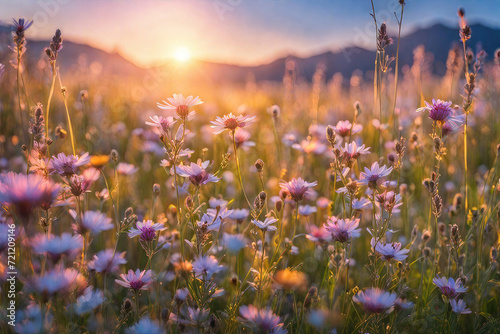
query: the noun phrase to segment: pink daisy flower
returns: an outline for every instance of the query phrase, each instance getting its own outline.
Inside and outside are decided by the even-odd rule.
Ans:
[[[88,152],[81,156],[77,156],[71,155],[67,156],[63,153],[59,153],[57,156],[53,156],[49,163],[49,173],[52,174],[56,173],[62,176],[70,176],[78,172],[79,167],[86,165],[90,162],[90,157]]]
[[[131,164],[120,162],[117,166],[117,171],[119,174],[126,175],[131,175],[136,173],[139,169],[139,168]]]
[[[241,128],[237,128],[234,133],[234,141],[235,139],[237,149],[241,147],[242,149],[247,150],[251,147],[253,147],[256,145],[255,142],[248,140],[251,138],[251,134],[247,131]]]
[[[151,220],[137,222],[136,225],[137,229],[132,227],[128,233],[129,237],[131,238],[139,236],[141,241],[149,242],[155,239],[156,235],[158,231],[162,231],[166,229],[163,224],[155,223]]]
[[[318,228],[318,227],[314,225],[310,225],[310,227],[308,227],[309,233],[305,235],[307,239],[313,242],[320,243],[318,244],[323,244],[330,241],[332,239],[332,235],[331,233],[327,231],[325,227]]]
[[[46,207],[51,206],[57,197],[61,189],[60,185],[51,182],[37,174],[31,174],[27,175],[10,172],[6,174],[0,174],[0,203],[8,206],[12,206],[15,210],[22,218],[26,219],[36,207],[44,205]]]
[[[327,218],[327,222],[324,226],[325,230],[330,233],[334,241],[343,242],[347,242],[353,238],[357,238],[360,237],[360,228],[358,228],[360,219],[339,219],[333,216]]]
[[[343,138],[353,134],[358,133],[363,129],[363,126],[359,124],[355,124],[353,125],[347,120],[343,121],[339,121],[335,127],[333,127],[333,129],[337,135],[341,136]]]
[[[211,126],[214,130],[214,134],[219,134],[226,130],[234,131],[238,128],[243,128],[253,123],[256,117],[254,116],[244,116],[242,115],[236,116],[231,113],[229,115],[225,115],[221,118],[222,117],[217,116],[215,121],[211,121],[212,125]]]
[[[145,124],[153,127],[157,129],[160,133],[161,134],[165,134],[169,133],[176,121],[172,116],[164,117],[155,115],[151,117],[150,118],[151,121],[146,121]]]
[[[270,309],[262,309],[260,310],[256,307],[252,305],[242,306],[239,309],[240,314],[242,317],[244,322],[250,327],[255,328],[264,333],[276,333],[276,330],[280,330],[282,326],[279,316],[275,315]]]
[[[139,268],[135,272],[130,269],[127,274],[120,274],[121,280],[117,279],[114,281],[118,284],[124,287],[129,288],[136,291],[141,290],[147,290],[153,281],[152,276],[152,270],[143,271],[141,272]]]
[[[192,184],[196,186],[204,185],[211,182],[217,182],[221,179],[217,177],[207,172],[206,173],[206,168],[210,165],[210,161],[206,161],[202,163],[195,163],[191,162],[190,165],[179,165],[177,168],[177,173],[179,176],[189,178]]]
[[[388,311],[391,312],[394,305],[397,299],[396,293],[392,293],[376,288],[370,288],[363,291],[361,291],[356,295],[353,298],[354,301],[362,305],[366,312],[380,314]]]
[[[292,148],[298,150],[307,154],[311,153],[318,154],[322,154],[326,151],[327,147],[326,145],[315,139],[311,139],[309,140],[303,140],[300,144],[296,143],[292,145]]]
[[[365,148],[365,145],[358,146],[356,142],[353,141],[353,142],[349,144],[347,143],[344,144],[344,147],[340,147],[340,151],[342,155],[342,157],[348,161],[354,160],[358,159],[361,155],[365,155],[370,153],[370,147]]]
[[[190,111],[189,108],[204,103],[197,97],[189,96],[185,98],[182,94],[173,94],[173,98],[167,98],[168,102],[163,99],[163,104],[157,103],[158,107],[161,109],[171,111],[175,111],[178,119],[186,120],[190,120],[195,115],[195,111]]]
[[[294,178],[288,182],[283,182],[279,183],[281,188],[289,193],[293,201],[298,202],[303,200],[307,191],[312,187],[316,186],[318,184],[317,181],[310,183],[306,182],[306,181],[299,177],[300,178]]]

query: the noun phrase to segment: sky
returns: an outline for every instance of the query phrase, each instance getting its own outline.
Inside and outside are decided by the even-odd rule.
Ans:
[[[370,0],[0,0],[0,22],[9,23],[13,17],[24,17],[35,21],[28,33],[28,38],[39,39],[50,39],[57,27],[61,30],[65,39],[95,46],[110,52],[116,51],[141,66],[147,66],[176,57],[180,60],[190,58],[246,65],[266,63],[285,55],[307,56],[352,45],[374,48],[374,24],[370,14],[372,9]],[[457,9],[464,6],[469,23],[481,23],[500,28],[500,0],[407,0],[404,12],[402,34],[406,34],[420,27],[424,27],[439,22],[450,26],[458,24]],[[374,0],[378,22],[387,21],[390,34],[396,34],[397,26],[394,12],[401,13],[397,0]]]

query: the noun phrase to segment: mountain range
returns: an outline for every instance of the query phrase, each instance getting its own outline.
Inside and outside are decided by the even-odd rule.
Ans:
[[[203,74],[213,82],[224,81],[243,81],[252,76],[258,81],[281,81],[285,72],[285,65],[288,59],[296,60],[297,75],[310,81],[320,63],[324,66],[326,79],[339,72],[346,76],[350,76],[353,72],[358,70],[366,73],[374,68],[375,51],[353,46],[335,52],[331,51],[303,58],[291,55],[277,59],[271,63],[253,66],[242,66],[229,64],[192,60],[185,70]],[[402,37],[400,43],[400,68],[413,63],[413,52],[418,46],[423,45],[426,51],[433,54],[433,71],[437,74],[443,74],[446,69],[446,61],[450,48],[455,44],[460,45],[458,28],[436,24],[429,27],[418,29]],[[141,68],[117,53],[111,53],[86,45],[64,40],[64,47],[58,60],[61,69],[72,70],[76,67],[94,66],[98,71],[119,76],[138,76],[145,75],[151,69]],[[479,24],[471,25],[472,37],[468,42],[468,46],[475,52],[481,49],[485,50],[490,61],[496,49],[500,48],[500,29],[493,28]],[[42,57],[44,48],[48,46],[49,41],[28,41],[28,61],[35,63]],[[8,27],[0,26],[0,51],[5,50],[5,46],[11,43],[10,31]],[[166,62],[155,67],[156,70],[172,71],[173,62]],[[396,38],[395,43],[387,47],[387,54],[396,55]]]

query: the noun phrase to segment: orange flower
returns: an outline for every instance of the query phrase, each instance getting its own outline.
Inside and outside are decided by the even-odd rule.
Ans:
[[[292,270],[288,269],[278,271],[274,276],[274,280],[276,284],[280,288],[287,290],[293,290],[305,288],[307,285],[307,279],[305,274],[299,271]]]

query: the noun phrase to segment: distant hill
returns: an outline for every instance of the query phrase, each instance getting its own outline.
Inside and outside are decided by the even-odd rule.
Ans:
[[[286,59],[295,59],[297,64],[298,75],[310,81],[319,63],[325,65],[327,78],[339,72],[346,76],[350,76],[354,71],[359,70],[365,73],[373,70],[375,51],[351,46],[336,52],[328,52],[305,58],[290,56],[278,59],[270,63],[256,66],[242,66],[202,61],[194,61],[189,67],[194,74],[201,73],[213,82],[222,81],[243,81],[251,75],[258,81],[281,81],[284,75]],[[79,68],[91,67],[101,72],[121,76],[131,76],[144,75],[148,70],[137,66],[117,53],[111,53],[86,45],[64,40],[64,47],[59,62],[62,71],[70,71]],[[420,45],[424,45],[427,52],[431,52],[434,57],[434,73],[443,74],[445,70],[445,65],[448,52],[454,43],[460,44],[458,27],[451,28],[438,23],[430,27],[419,29],[401,38],[400,51],[400,67],[413,62],[413,50]],[[500,30],[479,24],[471,25],[472,31],[472,37],[468,44],[474,52],[479,47],[487,52],[490,60],[496,49],[500,47]],[[28,60],[36,63],[43,55],[44,48],[48,46],[49,41],[28,41]],[[0,25],[0,51],[5,50],[5,46],[11,43],[10,28]],[[171,72],[173,66],[166,63],[159,66],[167,72]],[[388,46],[388,55],[395,55],[396,45]]]
[[[374,69],[375,51],[357,47],[347,47],[337,52],[328,52],[305,58],[290,56],[278,59],[268,64],[250,67],[211,63],[205,63],[206,70],[211,72],[212,78],[242,80],[252,74],[257,81],[264,80],[278,81],[282,80],[285,69],[285,63],[287,59],[295,59],[297,64],[299,75],[311,80],[318,64],[323,63],[326,68],[326,77],[330,78],[333,74],[341,72],[344,76],[350,76],[354,71],[359,70],[365,73]],[[444,74],[446,61],[450,48],[456,43],[461,47],[458,28],[450,28],[439,23],[430,27],[417,30],[401,38],[400,47],[400,67],[413,63],[413,52],[416,47],[423,45],[426,51],[432,53],[434,57],[434,72],[438,74]],[[471,25],[472,37],[468,42],[469,47],[476,52],[478,46],[486,51],[490,60],[496,49],[500,47],[500,29],[491,28],[480,24]],[[396,51],[396,43],[386,49],[389,55],[395,55]]]

